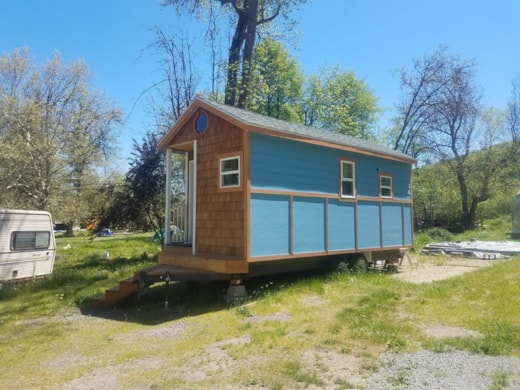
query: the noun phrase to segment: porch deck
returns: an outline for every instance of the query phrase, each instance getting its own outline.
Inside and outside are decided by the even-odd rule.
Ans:
[[[168,245],[164,245],[161,252],[158,256],[158,264],[174,266],[206,272],[211,272],[223,274],[245,274],[249,272],[249,264],[247,260],[239,258],[226,256],[220,256],[200,254],[196,256],[192,255],[192,247],[186,246]]]

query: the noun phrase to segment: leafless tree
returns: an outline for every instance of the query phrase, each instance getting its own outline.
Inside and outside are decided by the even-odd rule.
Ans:
[[[458,182],[461,204],[461,224],[468,229],[475,225],[478,205],[491,197],[493,185],[518,151],[520,96],[517,84],[513,84],[513,92],[511,100],[506,110],[490,109],[483,110],[480,105],[481,95],[475,81],[475,62],[463,60],[459,56],[449,54],[446,47],[442,47],[432,54],[414,62],[412,71],[400,71],[403,98],[398,107],[397,128],[395,135],[394,148],[419,158],[427,156],[436,161],[442,161],[449,169]],[[478,159],[471,155],[478,150]]]
[[[181,32],[174,34],[167,34],[160,27],[156,26],[153,30],[155,37],[155,41],[149,46],[149,50],[153,51],[158,55],[163,77],[154,87],[158,89],[160,102],[153,104],[153,108],[157,126],[160,133],[166,132],[172,125],[179,118],[195,96],[199,78],[194,66],[192,49],[193,43],[189,37]]]

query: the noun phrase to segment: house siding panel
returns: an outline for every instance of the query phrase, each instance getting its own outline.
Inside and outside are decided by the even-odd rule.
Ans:
[[[403,214],[404,218],[403,218],[404,240],[404,244],[407,245],[413,245],[413,238],[412,211],[412,205],[410,204],[406,204],[404,205],[403,206]]]
[[[252,194],[251,199],[251,253],[253,257],[263,256],[290,255],[290,197],[286,196],[255,194]]]
[[[294,234],[293,238],[294,246],[294,253],[305,253],[324,252],[326,249],[326,213],[325,200],[318,198],[294,197],[293,204],[293,220]]]
[[[411,215],[410,198],[410,167],[408,163],[337,149],[330,148],[262,134],[251,133],[250,140],[251,161],[250,168],[251,191],[256,197],[255,190],[289,196],[289,211],[284,210],[283,218],[290,218],[287,232],[284,227],[282,238],[290,241],[285,245],[277,241],[276,250],[270,251],[263,245],[261,251],[257,235],[264,237],[268,234],[280,238],[275,232],[261,233],[262,229],[269,230],[269,225],[259,228],[258,212],[251,211],[251,235],[252,245],[251,256],[283,255],[287,249],[291,255],[310,253],[325,253],[329,251],[349,251],[411,245],[412,237]],[[339,162],[342,158],[356,163],[356,196],[351,200],[339,199]],[[381,173],[391,175],[393,196],[390,200],[379,198],[379,177]],[[270,196],[264,196],[262,207],[269,209]],[[280,212],[278,205],[273,208]],[[305,193],[313,196],[306,198]]]
[[[356,245],[355,207],[355,203],[351,202],[342,202],[338,200],[329,199],[328,204],[328,249],[332,251],[343,250],[350,250],[355,249]]]
[[[338,192],[338,167],[337,156],[330,153],[329,149],[283,139],[252,133],[251,138],[251,187],[274,190],[295,191],[332,194]]]
[[[357,205],[358,219],[358,244],[359,248],[377,248],[381,246],[380,223],[380,205],[376,202],[359,201]]]
[[[403,219],[402,205],[393,203],[387,203],[382,205],[383,237],[383,242],[384,246],[403,246],[403,225],[402,217]]]
[[[299,142],[260,134],[251,133],[251,189],[262,189],[329,194],[338,194],[339,184],[339,159],[348,159],[356,162],[356,195],[367,197],[379,197],[379,171],[392,175],[394,179],[394,198],[401,200],[410,200],[410,166],[406,163],[334,149]]]

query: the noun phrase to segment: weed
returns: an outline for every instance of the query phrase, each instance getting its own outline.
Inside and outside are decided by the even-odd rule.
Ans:
[[[304,383],[308,385],[324,386],[324,382],[317,377],[316,374],[304,371],[300,363],[300,362],[293,360],[285,362],[283,365],[284,371],[286,375],[297,382]]]
[[[404,370],[400,370],[397,374],[396,376],[393,376],[389,378],[388,379],[391,384],[396,387],[402,388],[407,386],[408,384],[408,377],[409,373]]]
[[[253,316],[253,314],[252,314],[247,306],[240,306],[236,308],[235,311],[238,316],[242,318],[249,318]]]
[[[508,374],[501,370],[497,370],[499,371],[494,371],[491,375],[492,383],[490,387],[489,386],[489,390],[500,390],[507,389],[509,386]]]

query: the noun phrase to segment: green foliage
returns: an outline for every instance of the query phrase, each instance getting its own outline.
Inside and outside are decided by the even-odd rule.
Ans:
[[[255,47],[254,68],[250,98],[249,109],[268,116],[293,122],[297,122],[301,120],[301,115],[299,105],[303,87],[303,76],[299,68],[297,63],[284,48],[281,43],[268,39],[264,39]]]
[[[138,270],[154,264],[159,247],[151,239],[151,233],[137,235],[102,238],[92,241],[85,237],[57,237],[57,256],[53,272],[49,277],[29,283],[6,285],[0,290],[0,301],[4,301],[6,312],[18,316],[22,306],[31,301],[31,315],[37,315],[48,310],[55,310],[66,305],[74,304],[81,305],[83,301],[102,294],[106,288],[117,285],[119,280],[126,279]],[[105,250],[109,253],[110,259],[105,259]]]
[[[126,228],[138,230],[161,230],[164,214],[165,178],[164,171],[165,167],[164,154],[158,148],[159,136],[149,132],[139,145],[134,139],[134,146],[133,159],[130,163],[130,167],[121,186],[115,192],[108,207],[104,211],[99,224],[100,228],[109,226],[111,227]]]
[[[353,72],[342,71],[339,67],[321,70],[319,74],[311,76],[304,97],[302,105],[305,116],[305,124],[308,125],[362,138],[369,138],[373,136],[372,132],[379,110],[376,97],[363,80],[357,78]]]
[[[428,229],[423,233],[425,234],[433,241],[438,242],[449,241],[453,241],[453,234],[447,230],[442,228],[430,228],[432,229]]]
[[[355,388],[327,364],[329,358],[356,359],[363,375],[377,370],[376,359],[379,352],[428,348],[441,352],[456,349],[482,354],[520,356],[520,297],[518,293],[519,259],[510,260],[458,277],[429,284],[411,285],[382,273],[352,274],[334,274],[313,272],[306,275],[291,274],[257,280],[256,285],[269,287],[245,305],[229,307],[218,299],[226,284],[203,284],[183,291],[163,286],[154,287],[138,302],[132,301],[104,310],[87,310],[87,300],[155,262],[155,254],[159,249],[148,234],[100,238],[92,242],[85,238],[58,238],[59,255],[52,278],[22,285],[4,286],[0,293],[0,350],[4,372],[0,379],[5,387],[29,387],[37,381],[40,387],[65,387],[77,378],[103,377],[107,366],[117,369],[119,379],[129,387],[138,387],[145,381],[155,388],[182,387],[239,387],[250,386],[270,388],[329,387]],[[430,338],[424,330],[432,324],[473,330],[477,335],[462,337]],[[507,374],[498,370],[491,376],[496,389],[507,387]],[[390,379],[394,386],[407,386],[407,372],[398,370]],[[184,373],[207,370],[212,374],[198,379],[195,385]],[[172,365],[179,368],[174,377],[164,374]],[[135,373],[135,367],[142,367],[144,354],[149,368]],[[163,340],[168,337],[168,348],[157,348],[158,340]],[[103,250],[110,250],[110,260],[102,258]],[[78,305],[84,309],[84,315],[74,310]],[[165,309],[165,298],[171,303],[169,309]],[[75,360],[64,367],[72,355]],[[177,296],[184,298],[175,305]],[[71,249],[62,249],[70,243]]]
[[[0,57],[0,142],[2,149],[0,156],[0,203],[4,206],[16,208],[31,208],[50,211],[55,219],[69,224],[87,222],[91,216],[92,208],[102,196],[99,190],[104,186],[97,172],[108,161],[113,148],[115,127],[120,124],[122,113],[97,91],[89,88],[89,74],[84,62],[78,61],[68,64],[62,64],[60,56],[56,54],[43,65],[33,64],[28,49],[20,49]]]

